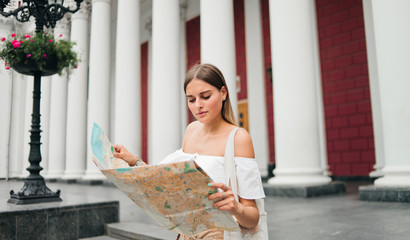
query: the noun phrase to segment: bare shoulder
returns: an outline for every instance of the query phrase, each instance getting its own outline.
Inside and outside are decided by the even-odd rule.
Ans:
[[[182,149],[185,149],[186,142],[189,141],[190,138],[192,138],[195,132],[196,131],[197,131],[199,125],[198,121],[193,121],[187,126],[185,131],[182,145]]]
[[[235,156],[238,157],[253,158],[255,157],[254,152],[254,150],[252,140],[250,135],[245,129],[241,128],[240,128],[235,135]]]
[[[189,136],[190,135],[196,131],[197,131],[198,128],[200,124],[198,121],[194,121],[192,122],[186,127],[185,136]]]

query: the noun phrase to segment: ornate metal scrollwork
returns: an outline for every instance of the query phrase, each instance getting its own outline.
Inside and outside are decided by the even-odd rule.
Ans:
[[[6,17],[13,16],[20,22],[25,22],[29,21],[30,17],[33,16],[36,22],[36,31],[42,31],[44,26],[54,28],[57,21],[63,18],[66,13],[74,13],[78,11],[83,0],[75,0],[77,6],[73,9],[64,6],[64,0],[23,0],[23,4],[14,10],[8,12],[4,12],[4,8],[9,4],[10,0],[0,0],[0,14]]]

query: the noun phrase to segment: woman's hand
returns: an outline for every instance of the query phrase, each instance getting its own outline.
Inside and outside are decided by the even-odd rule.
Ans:
[[[216,183],[214,182],[209,184],[209,186],[218,188],[223,191],[209,195],[208,200],[216,200],[213,206],[219,210],[223,210],[228,211],[231,215],[235,216],[241,226],[247,228],[253,228],[257,226],[259,219],[259,212],[255,200],[251,200],[239,198],[239,202],[235,200],[234,194],[231,189],[222,183]]]
[[[231,189],[224,184],[222,183],[216,183],[214,182],[209,184],[211,185],[209,186],[221,189],[222,191],[212,194],[207,198],[210,200],[216,200],[216,201],[213,206],[213,207],[218,209],[219,210],[225,210],[229,212],[230,214],[235,216],[241,213],[241,208],[240,204],[236,201],[233,193]]]
[[[122,159],[127,162],[130,166],[134,166],[137,164],[138,158],[139,157],[135,156],[131,153],[122,145],[113,145],[114,151],[115,149],[114,156],[121,159]]]

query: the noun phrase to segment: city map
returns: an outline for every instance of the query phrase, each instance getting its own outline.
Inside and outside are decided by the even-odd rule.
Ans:
[[[230,214],[225,211],[220,211],[212,207],[214,202],[207,199],[209,195],[216,192],[216,189],[208,186],[212,180],[193,160],[159,165],[147,165],[136,167],[130,167],[126,162],[121,159],[115,158],[113,154],[114,150],[111,144],[101,128],[94,123],[91,140],[91,144],[94,162],[104,175],[150,216],[162,227],[186,235],[194,235],[210,228],[215,228],[230,231],[240,231],[239,226]]]

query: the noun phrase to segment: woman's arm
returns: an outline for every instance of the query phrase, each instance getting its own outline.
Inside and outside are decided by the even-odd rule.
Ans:
[[[259,212],[255,200],[251,200],[239,198],[239,202],[236,201],[232,192],[230,188],[228,188],[225,184],[221,183],[211,183],[211,186],[219,188],[223,191],[221,192],[215,193],[209,196],[209,200],[216,200],[213,206],[219,210],[223,210],[227,211],[236,218],[238,222],[242,227],[247,228],[254,228],[257,226],[259,219]]]
[[[122,145],[113,145],[114,151],[115,149],[114,156],[121,159],[122,159],[127,162],[130,166],[135,166],[138,162],[139,158],[131,153]],[[145,165],[147,164],[141,161],[140,160],[141,165]]]
[[[212,186],[220,188],[224,192],[219,192],[209,196],[209,199],[221,199],[215,203],[213,206],[221,210],[227,210],[231,215],[235,216],[241,226],[247,228],[253,228],[257,226],[259,219],[259,211],[256,204],[255,200],[251,199],[247,199],[239,198],[239,202],[236,201],[232,192],[230,188],[226,188],[226,185],[222,183],[212,183]],[[240,128],[235,135],[235,157],[254,158],[254,151],[252,141],[250,136],[246,130]]]

